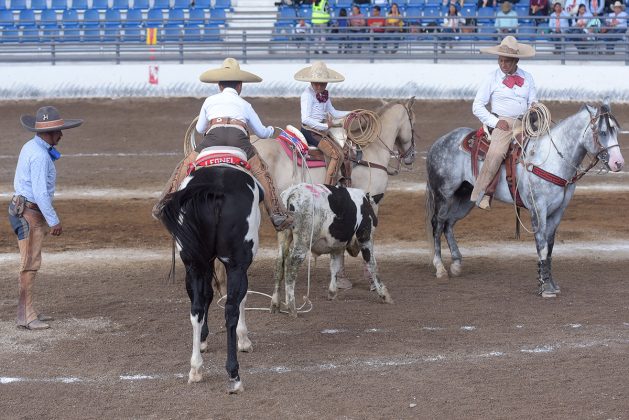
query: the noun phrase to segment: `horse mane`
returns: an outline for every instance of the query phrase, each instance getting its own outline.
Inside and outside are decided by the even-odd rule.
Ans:
[[[403,105],[401,101],[397,100],[393,101],[390,101],[385,103],[376,109],[375,112],[379,115],[381,115],[388,110],[393,107],[393,106],[398,104]]]

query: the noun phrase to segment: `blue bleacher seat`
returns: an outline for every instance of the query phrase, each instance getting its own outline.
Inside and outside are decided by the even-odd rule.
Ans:
[[[161,39],[168,42],[179,41],[183,39],[183,28],[178,26],[168,26],[164,28],[163,33]]]
[[[96,9],[89,9],[85,11],[83,18],[83,23],[84,27],[90,27],[99,26],[100,24],[100,12]]]
[[[461,16],[467,18],[471,18],[475,17],[477,12],[477,8],[475,4],[473,5],[464,5],[461,10]]]
[[[153,9],[169,9],[170,7],[170,0],[154,0]]]
[[[231,9],[231,0],[215,0],[215,2],[213,6],[214,9]]]
[[[40,25],[42,29],[54,27],[58,27],[57,14],[54,10],[50,9],[46,9],[48,10],[43,10],[40,16]]]
[[[225,9],[211,9],[210,14],[210,24],[219,25],[224,25],[226,22],[226,14]]]
[[[143,24],[144,20],[142,10],[134,8],[127,11],[126,18],[124,22],[125,28],[130,27],[136,27],[140,28]]]
[[[534,23],[526,23],[519,26],[517,31],[518,33],[516,38],[520,41],[534,41],[537,33],[537,29]]]
[[[100,12],[96,9],[89,9],[85,11],[83,18],[83,36],[82,38],[83,42],[100,42],[101,38]]]
[[[183,28],[184,32],[183,39],[186,41],[193,42],[197,42],[202,40],[201,31],[202,31],[200,27],[196,26],[192,25],[194,26],[186,26]]]
[[[114,0],[112,8],[118,10],[125,10],[129,9],[129,0]]]
[[[52,0],[51,3],[51,9],[56,10],[64,10],[68,8],[67,0]]]
[[[14,27],[15,24],[13,12],[9,10],[0,10],[0,27],[6,28],[10,28]]]
[[[419,6],[407,6],[405,13],[405,21],[408,25],[408,23],[413,23],[418,24],[421,22],[423,7]]]
[[[423,8],[422,15],[422,26],[432,26],[440,24],[441,8],[440,6],[428,6],[428,5]]]
[[[19,32],[15,27],[11,27],[8,26],[4,27],[0,30],[0,42],[5,43],[15,43],[19,42],[20,39]]]
[[[122,39],[122,24],[120,11],[115,9],[108,9],[105,15],[103,35],[103,40],[108,41],[117,41]]]
[[[150,8],[149,1],[150,0],[134,0],[133,3],[133,9],[147,10]]]
[[[279,15],[277,20],[277,24],[281,26],[286,25],[290,26],[294,25],[297,18],[296,9],[291,7],[284,8],[280,8]]]
[[[336,0],[335,4],[335,8],[343,8],[350,9],[353,3],[353,0]]]
[[[10,0],[9,5],[9,9],[12,10],[16,11],[17,10],[22,10],[26,9],[26,0]]]
[[[121,14],[119,10],[113,9],[108,9],[105,14],[105,18],[104,22],[105,26],[110,26],[108,27],[116,26],[120,26],[121,24]]]
[[[184,22],[184,13],[183,9],[170,9],[169,11],[167,20],[166,25],[170,27],[177,26],[183,26]]]
[[[108,9],[108,0],[92,0],[92,7],[90,8],[94,9],[103,10]],[[54,1],[56,0],[52,0]]]
[[[88,9],[88,5],[87,0],[72,0],[72,8],[78,10],[84,10]]]
[[[64,28],[67,27],[79,27],[80,24],[77,10],[73,9],[68,9],[63,12],[62,17],[62,24]]]
[[[492,25],[489,25],[485,26],[479,26],[477,30],[477,32],[476,39],[481,40],[490,41],[497,40],[498,36],[498,35],[494,26]]]
[[[39,29],[36,24],[35,15],[33,10],[27,9],[29,10],[21,10],[19,14],[19,18],[16,26],[21,30],[22,34],[20,41],[23,42],[27,42],[31,43],[39,41]]]
[[[25,27],[36,26],[36,22],[35,15],[33,10],[25,9],[24,9],[20,11],[18,21],[16,24],[19,27]]]
[[[529,6],[530,5],[526,4],[521,5],[517,3],[514,9],[518,16],[518,21],[521,23],[526,23],[531,22],[531,18],[528,17],[530,12],[529,10]]]
[[[47,9],[46,0],[31,0],[31,4],[30,8],[34,10],[42,10]],[[0,3],[5,3],[3,2],[2,2]]]
[[[492,7],[482,7],[477,10],[477,22],[479,26],[488,25],[494,26],[496,10]]]
[[[100,27],[98,26],[93,26],[89,27],[85,27],[83,30],[83,34],[82,41],[88,43],[97,43],[101,41],[102,39],[102,32]]]
[[[274,25],[273,35],[272,37],[272,41],[277,41],[284,42],[289,40],[289,36],[287,35],[292,33],[292,29],[290,26],[286,25],[282,25],[277,22]]]
[[[175,9],[189,9],[190,7],[190,0],[175,0],[173,7]]]
[[[125,21],[123,22],[124,36],[124,42],[144,42],[143,27],[143,17],[142,10],[138,9],[129,9],[127,13]]]
[[[163,14],[161,9],[150,9],[147,14],[146,27],[152,28],[161,27],[163,23]]]
[[[298,11],[298,17],[300,18],[307,19],[311,19],[312,9],[311,7],[301,7]]]
[[[207,24],[206,23],[206,18],[205,11],[202,9],[193,8],[195,9],[190,9],[189,14],[188,26],[192,27],[196,25],[198,26]]]
[[[201,38],[205,41],[216,42],[221,41],[220,32],[220,28],[215,25],[211,25],[204,28],[203,38]]]
[[[211,0],[194,0],[194,7],[200,9],[209,9],[211,6]]]
[[[408,6],[418,6],[423,7],[425,4],[425,0],[408,0],[407,3]]]

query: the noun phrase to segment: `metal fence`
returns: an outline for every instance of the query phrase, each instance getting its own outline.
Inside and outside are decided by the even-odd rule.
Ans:
[[[158,27],[157,45],[146,45],[146,27],[135,33],[131,39],[123,29],[104,37],[104,31],[88,34],[83,31],[73,32],[71,39],[64,37],[64,31],[44,37],[39,33],[20,34],[14,41],[0,43],[0,62],[48,62],[52,64],[77,61],[122,63],[154,60],[179,63],[215,60],[231,56],[245,62],[249,60],[285,60],[309,62],[325,56],[326,60],[347,60],[373,62],[383,60],[412,60],[437,62],[449,60],[492,59],[492,57],[478,52],[481,47],[497,44],[507,34],[488,31],[486,26],[467,25],[458,32],[446,32],[438,26],[407,27],[401,32],[374,33],[368,28],[352,28],[351,32],[329,28],[317,31],[310,29],[304,33],[294,33],[293,26],[276,24],[271,30],[268,23],[261,19],[260,25],[239,29],[230,28],[229,24],[219,26],[211,22],[196,27],[193,33],[185,27]],[[537,51],[536,60],[559,62],[563,64],[572,61],[609,61],[629,64],[629,49],[625,33],[588,33],[576,31],[558,34],[548,32],[547,27],[541,25],[521,28],[513,34],[521,41],[533,45]]]

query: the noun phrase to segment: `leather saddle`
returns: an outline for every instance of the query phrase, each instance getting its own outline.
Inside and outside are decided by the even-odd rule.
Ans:
[[[479,167],[478,162],[484,160],[490,144],[489,135],[483,126],[480,129],[465,136],[460,145],[462,149],[471,154],[471,168],[473,176],[477,179],[479,172]],[[517,142],[512,142],[509,147],[503,164],[505,166],[506,174],[505,178],[512,197],[518,207],[525,207],[522,201],[517,188],[517,166],[520,161],[522,150],[522,133],[516,135]],[[485,192],[485,194],[493,198],[498,183],[500,179],[501,170],[499,170]]]

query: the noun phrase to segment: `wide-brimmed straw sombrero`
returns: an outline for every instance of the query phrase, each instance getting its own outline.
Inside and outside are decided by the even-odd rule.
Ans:
[[[515,37],[511,36],[506,36],[498,46],[481,48],[480,51],[482,52],[501,56],[517,58],[527,58],[535,56],[535,49],[531,46],[526,44],[518,43]]]
[[[21,115],[21,124],[30,131],[42,133],[47,132],[58,131],[73,128],[79,126],[83,123],[83,119],[74,119],[66,120],[62,119],[57,109],[52,106],[45,106],[38,109],[36,116],[26,115]]]
[[[294,79],[298,81],[308,82],[331,83],[341,82],[345,80],[344,76],[333,70],[328,68],[324,62],[315,62],[310,66],[300,70],[294,75]]]
[[[233,58],[226,58],[223,62],[221,68],[211,69],[206,71],[200,75],[200,81],[206,83],[211,83],[226,82],[230,81],[246,83],[257,83],[263,81],[260,77],[252,73],[240,69],[239,62]]]

